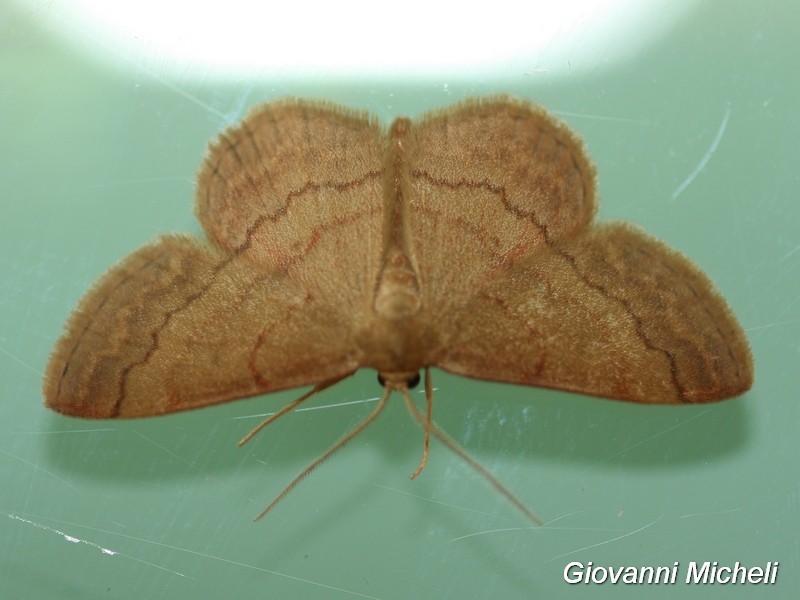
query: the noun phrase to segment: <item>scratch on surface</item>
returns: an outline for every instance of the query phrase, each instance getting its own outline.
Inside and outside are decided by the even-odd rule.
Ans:
[[[65,430],[43,431],[12,431],[0,432],[0,436],[27,435],[45,435],[62,434],[83,433],[106,432],[118,430],[115,428],[96,428],[94,429],[75,429]]]
[[[555,523],[563,519],[571,517],[580,514],[592,511],[593,509],[586,508],[586,509],[575,510],[558,516],[545,523],[545,526],[550,526]]]
[[[796,246],[796,247],[778,260],[777,262],[779,265],[782,261],[783,262],[794,255],[798,252],[800,252],[800,246]]]
[[[623,117],[610,116],[562,111],[554,111],[557,115],[567,117],[580,118],[592,120],[605,121],[620,122],[640,124],[647,124],[650,122],[646,120],[641,120]]]
[[[179,461],[183,464],[212,481],[220,485],[233,494],[252,502],[256,501],[252,498],[242,495],[239,491],[215,477],[210,473],[201,469],[197,465],[143,434],[136,430],[133,430],[133,433],[160,450]]]
[[[551,558],[545,562],[550,562],[586,550],[594,548],[617,541],[641,532],[655,524],[665,516],[663,514],[650,523],[638,529],[626,533],[617,537],[594,544],[576,549],[566,553]]]
[[[108,53],[129,64],[141,72],[149,76],[174,92],[208,112],[227,121],[227,115],[209,104],[203,101],[196,95],[174,83],[167,77],[160,75],[154,70],[148,68],[141,63],[132,59],[120,52],[110,45],[104,43],[99,36],[93,36],[87,29],[78,27],[69,20],[62,20],[62,24],[70,28],[81,37],[91,37],[92,41]]]
[[[756,326],[745,328],[745,331],[750,332],[758,330],[794,324],[800,322],[800,319],[792,319],[790,320],[781,322],[773,323],[769,323],[764,325]]]
[[[490,534],[517,531],[579,531],[584,532],[588,531],[601,532],[617,532],[622,530],[618,528],[605,528],[583,527],[551,527],[548,522],[541,526],[533,526],[506,528],[487,530],[472,533],[448,540],[446,543],[450,543],[468,538]]]
[[[681,421],[641,440],[611,455],[605,457],[597,464],[602,464],[619,456],[627,454],[632,450],[637,447],[647,443],[679,428],[709,413],[711,409],[708,408],[691,417]]]
[[[181,547],[163,543],[148,539],[83,525],[77,525],[82,528],[176,551],[217,561],[292,580],[298,582],[371,600],[381,600],[376,597],[310,580],[245,563]],[[99,549],[106,556],[120,556],[146,564],[175,574],[190,579],[195,579],[184,574],[161,567],[121,552],[109,549],[85,540],[72,536],[61,531],[18,516],[14,514],[3,511],[10,518],[62,536],[65,540],[75,543],[83,543]]]
[[[105,189],[145,184],[179,181],[193,185],[193,178],[190,176],[169,176],[167,177],[146,177],[123,180],[123,179],[104,182],[88,184],[78,184],[67,187],[63,185],[47,190],[38,192],[30,197],[35,198],[46,197],[56,195],[62,195],[66,192],[76,192],[100,189]],[[52,256],[62,257],[60,254]]]
[[[235,119],[206,102],[189,90],[171,81],[169,77],[160,75],[156,70],[148,68],[141,62],[129,57],[124,53],[120,52],[110,45],[103,42],[99,36],[92,35],[88,29],[76,26],[71,20],[65,19],[60,22],[69,28],[81,38],[90,38],[93,43],[102,48],[105,52],[130,65],[135,69],[145,74],[187,100],[209,113],[221,119],[226,126],[231,124]]]
[[[742,508],[733,508],[726,510],[714,511],[699,513],[688,514],[679,516],[682,519],[687,518],[702,517],[729,514],[742,511]]]
[[[708,149],[694,170],[690,174],[676,189],[673,193],[671,199],[674,201],[687,188],[706,166],[712,156],[716,150],[726,129],[731,111],[730,106],[727,106],[720,126]]]
[[[531,529],[542,529],[538,526],[532,526],[530,527],[518,527],[506,528],[487,530],[475,532],[457,537],[446,541],[445,543],[449,543],[469,538],[474,537],[496,533],[499,533],[515,531],[521,531]]]
[[[448,540],[446,543],[452,542],[472,537],[495,533],[532,530],[537,531],[598,531],[609,532],[622,531],[618,528],[571,527],[553,527],[553,524],[564,519],[593,510],[587,508],[566,513],[556,517],[546,522],[541,526],[518,527],[488,530],[476,532]]]
[[[324,405],[298,408],[291,412],[302,412],[326,409],[335,408],[345,406],[375,402],[381,398],[376,396],[370,398],[358,400],[347,401]],[[274,415],[276,411],[271,412],[255,414],[233,417],[232,420],[259,418],[264,418]],[[417,393],[423,394],[425,390],[418,390]],[[440,388],[433,388],[433,391],[437,391]]]
[[[464,511],[495,517],[505,518],[503,516],[458,505],[443,502],[431,499],[432,498],[417,495],[401,490],[371,482],[364,482],[374,486],[389,491],[419,499],[427,502]]]
[[[9,518],[32,526],[41,530],[56,534],[60,536],[68,542],[78,544],[84,544],[99,550],[104,556],[120,556],[182,577],[188,577],[182,573],[168,569],[159,565],[149,562],[121,552],[104,547],[90,541],[76,537],[58,529],[53,528],[19,516],[12,513],[7,513]]]
[[[329,404],[318,406],[308,407],[304,407],[296,409],[291,412],[300,412],[332,408],[357,404],[379,401],[379,397],[365,399],[341,402],[333,404]],[[233,417],[233,420],[257,418],[262,418],[274,415],[276,411],[266,413],[261,413],[249,415]]]
[[[340,592],[355,596],[372,600],[380,600],[379,598],[372,596],[307,579],[271,570],[261,567],[189,549],[157,542],[150,540],[119,534],[114,534],[131,539],[200,557],[206,558],[227,564],[238,566],[303,583],[329,590]]]
[[[53,478],[61,482],[75,491],[81,494],[80,490],[74,486],[68,481],[45,469],[34,463],[13,454],[0,448],[0,453],[10,457],[31,467],[36,470],[40,471]]]
[[[789,266],[785,270],[778,273],[779,276],[772,279],[768,285],[764,286],[759,286],[759,292],[756,296],[751,294],[749,305],[743,310],[748,310],[753,306],[760,306],[763,304],[762,299],[766,297],[772,298],[774,289],[792,278],[797,278],[792,273],[800,267],[800,261],[792,261]],[[789,302],[785,305],[779,314],[783,315],[794,307],[794,303]]]
[[[16,362],[21,365],[25,367],[38,375],[41,375],[41,372],[32,366],[18,358],[18,357],[4,349],[0,346],[0,353],[2,353],[9,357]]]

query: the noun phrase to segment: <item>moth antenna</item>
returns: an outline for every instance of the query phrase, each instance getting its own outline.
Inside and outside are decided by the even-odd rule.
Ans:
[[[309,475],[319,466],[336,452],[342,448],[376,419],[385,406],[393,388],[387,386],[378,404],[370,414],[336,442],[326,451],[311,463],[290,482],[254,519],[254,522],[262,518],[271,510],[297,486],[303,479]]]
[[[425,392],[427,409],[426,418],[423,424],[424,430],[423,455],[419,464],[415,471],[409,476],[412,481],[421,473],[426,466],[429,454],[430,438],[430,434],[432,422],[432,408],[433,392],[430,374],[430,369],[426,366],[425,373]],[[413,404],[406,385],[401,390],[405,402],[410,411]]]
[[[452,439],[439,428],[432,420],[426,419],[421,415],[409,398],[406,403],[410,413],[423,427],[429,428],[432,433],[455,454],[463,460],[488,481],[498,492],[504,496],[522,512],[532,523],[541,526],[545,523],[537,516],[489,471],[472,457]],[[428,393],[428,388],[430,379],[426,370],[426,396]]]
[[[284,406],[276,412],[265,419],[254,428],[243,438],[238,442],[237,446],[241,447],[259,432],[260,430],[286,413],[292,410],[305,401],[318,393],[339,382],[350,374],[325,381],[318,384],[308,392],[292,402]]]

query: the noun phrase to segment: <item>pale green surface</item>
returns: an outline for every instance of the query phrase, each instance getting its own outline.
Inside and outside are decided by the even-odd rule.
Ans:
[[[798,446],[800,287],[798,5],[792,2],[707,3],[658,44],[621,68],[569,83],[554,81],[546,73],[476,72],[473,79],[351,78],[219,85],[160,81],[140,71],[113,71],[56,42],[30,19],[0,8],[0,208],[0,598],[348,598],[467,598],[642,597],[791,598],[799,587]],[[470,381],[435,372],[437,421],[551,525],[535,529],[446,449],[435,443],[430,465],[417,482],[407,481],[421,448],[421,435],[396,398],[378,422],[301,486],[265,520],[254,525],[250,520],[289,479],[373,406],[357,404],[290,415],[240,450],[234,444],[257,420],[240,418],[273,410],[296,396],[291,392],[158,419],[121,422],[71,420],[49,412],[41,405],[40,378],[48,353],[73,305],[96,277],[125,254],[162,231],[200,231],[191,210],[193,176],[209,138],[257,102],[288,93],[324,97],[373,110],[383,119],[450,103],[466,95],[508,91],[549,105],[583,134],[600,169],[601,216],[631,219],[692,257],[716,281],[748,331],[756,360],[756,386],[743,398],[708,407],[644,407],[533,389]],[[771,587],[566,586],[561,571],[570,559],[616,565],[668,565],[698,560],[758,564],[780,560],[779,585]],[[379,392],[373,373],[364,372],[322,395],[313,407],[367,399]],[[722,134],[706,165],[676,199],[673,194],[703,160],[721,130]]]

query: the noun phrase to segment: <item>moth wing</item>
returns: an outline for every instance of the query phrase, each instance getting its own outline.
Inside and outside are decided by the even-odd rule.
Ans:
[[[130,255],[100,278],[79,304],[51,356],[46,369],[44,392],[47,406],[68,415],[99,418],[148,416],[195,408],[270,391],[316,383],[350,373],[359,366],[360,356],[352,334],[354,329],[347,312],[323,294],[314,293],[289,276],[261,272],[240,257],[224,254],[196,239],[184,236],[164,236]]]
[[[405,150],[409,163],[407,190],[410,212],[410,235],[431,321],[440,321],[453,311],[462,297],[481,284],[500,265],[511,263],[535,253],[549,241],[568,239],[584,230],[592,220],[596,209],[595,171],[578,136],[559,120],[540,107],[504,96],[466,101],[449,108],[427,114],[414,124]]]
[[[208,237],[217,247],[232,253],[247,249],[251,261],[270,271],[295,268],[324,236],[334,236],[350,245],[343,254],[363,264],[353,264],[353,271],[363,275],[364,285],[373,285],[380,255],[381,239],[383,138],[377,120],[362,112],[339,107],[329,103],[286,98],[256,108],[240,123],[224,132],[212,146],[197,176],[196,213]],[[327,272],[346,262],[317,253]]]
[[[647,403],[692,403],[718,400],[744,393],[753,383],[752,357],[743,329],[709,279],[680,254],[641,231],[625,224],[609,224],[592,228],[575,239],[547,245],[524,262],[500,272],[456,312],[442,329],[451,333],[438,366],[451,372],[477,378],[546,387],[610,398]]]

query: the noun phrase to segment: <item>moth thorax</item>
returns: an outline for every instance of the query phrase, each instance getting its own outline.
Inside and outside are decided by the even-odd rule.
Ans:
[[[401,252],[397,252],[388,257],[380,273],[374,301],[374,309],[376,314],[387,319],[394,320],[410,317],[418,313],[421,305],[419,286],[417,276],[410,261],[406,255]]]

